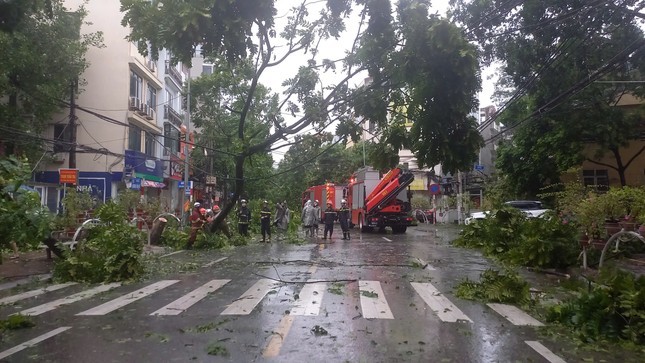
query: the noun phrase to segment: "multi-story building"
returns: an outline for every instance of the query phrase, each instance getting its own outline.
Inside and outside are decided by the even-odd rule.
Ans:
[[[44,137],[68,142],[74,130],[76,134],[76,165],[70,165],[70,148],[63,143],[54,145],[52,162],[39,164],[39,169],[34,173],[35,187],[40,191],[44,203],[53,210],[58,208],[62,194],[60,186],[59,168],[74,168],[79,170],[77,190],[91,193],[96,200],[105,201],[127,188],[140,190],[144,197],[162,197],[166,207],[177,208],[177,165],[183,165],[180,139],[182,130],[181,91],[188,70],[180,64],[171,64],[169,55],[162,51],[158,61],[145,57],[138,52],[136,45],[126,40],[129,30],[121,25],[120,1],[116,0],[87,2],[80,0],[66,0],[65,5],[70,8],[75,8],[83,4],[88,13],[87,22],[81,29],[81,33],[102,32],[105,47],[89,49],[85,57],[89,65],[83,75],[84,80],[74,100],[77,107],[72,110],[68,109],[56,117]],[[74,115],[77,130],[72,129],[67,115]]]

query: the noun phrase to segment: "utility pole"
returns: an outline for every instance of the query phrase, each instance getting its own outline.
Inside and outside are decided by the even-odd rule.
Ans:
[[[70,106],[69,119],[68,126],[70,135],[69,142],[70,142],[69,149],[69,155],[68,166],[71,170],[76,168],[76,118],[75,107],[76,109],[75,100],[75,94],[76,82],[71,80],[70,89]]]
[[[462,213],[463,201],[463,190],[462,175],[461,171],[458,171],[458,187],[457,204],[457,208],[458,224],[461,225],[462,223],[463,217]]]
[[[190,146],[189,148],[190,138],[190,88],[191,82],[190,71],[189,69],[187,80],[187,88],[186,109],[184,117],[186,125],[185,144],[184,153],[185,157],[184,162],[184,189],[182,193],[181,199],[182,216],[183,214],[183,207],[185,203],[187,191],[189,190],[189,154]],[[188,193],[188,199],[190,196]]]

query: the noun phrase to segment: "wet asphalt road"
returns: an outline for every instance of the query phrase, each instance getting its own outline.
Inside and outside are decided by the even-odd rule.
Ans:
[[[556,346],[540,337],[535,327],[517,326],[484,304],[458,299],[452,293],[453,287],[464,278],[476,279],[491,264],[478,253],[453,247],[448,243],[457,233],[456,226],[421,226],[409,229],[405,235],[353,233],[352,241],[343,241],[336,235],[332,243],[321,239],[302,245],[275,243],[268,245],[253,244],[224,251],[191,251],[164,257],[172,263],[190,263],[197,268],[187,272],[166,274],[67,303],[34,317],[35,327],[14,332],[2,338],[0,361],[17,362],[401,362],[557,362],[556,357],[549,360],[525,343],[538,340],[568,362],[578,361]],[[97,286],[73,285],[0,307],[1,318],[86,291]],[[421,295],[426,287],[438,290],[436,295],[455,305],[430,306]],[[7,356],[7,350],[53,331],[57,334]],[[107,312],[96,307],[122,297],[123,305]],[[164,280],[168,285],[148,295],[145,291],[127,295]],[[452,322],[443,315],[459,312],[465,317]],[[430,264],[424,269],[413,263],[417,258]],[[201,296],[194,290],[207,285],[209,290]],[[1,291],[0,300],[18,292]],[[163,314],[179,315],[150,315],[161,310]]]

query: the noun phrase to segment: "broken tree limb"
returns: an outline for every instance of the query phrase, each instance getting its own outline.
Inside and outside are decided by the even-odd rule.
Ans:
[[[157,219],[154,221],[150,234],[150,244],[153,245],[159,245],[160,240],[164,229],[167,223],[167,219],[166,219],[162,217]]]

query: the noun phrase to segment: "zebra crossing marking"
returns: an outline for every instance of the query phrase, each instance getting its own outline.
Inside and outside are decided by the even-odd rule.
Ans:
[[[424,300],[431,310],[435,312],[440,319],[445,322],[457,322],[460,320],[468,321],[472,323],[472,320],[466,315],[440,292],[430,283],[425,283],[411,282],[412,286],[420,296]]]
[[[278,284],[277,282],[269,279],[261,279],[248,289],[242,296],[231,303],[220,315],[248,315],[255,307],[268,293],[268,292]]]
[[[544,326],[544,324],[529,315],[520,309],[514,306],[505,304],[491,303],[486,304],[492,309],[512,323],[513,325],[520,326]]]
[[[147,286],[128,294],[112,300],[93,308],[77,314],[75,315],[105,315],[120,308],[169,286],[180,281],[178,280],[162,280]]]
[[[538,341],[524,341],[528,345],[543,357],[551,363],[566,363],[566,361],[559,357]]]
[[[362,309],[363,317],[369,319],[395,319],[390,309],[382,289],[379,281],[371,281],[359,280],[360,301]]]
[[[39,336],[35,338],[20,344],[12,348],[6,350],[0,353],[0,360],[10,356],[25,349],[33,346],[43,341],[61,333],[67,330],[71,329],[71,327],[61,327]]]
[[[62,298],[28,309],[21,311],[19,314],[31,316],[36,316],[55,309],[61,306],[70,304],[93,296],[112,289],[122,285],[119,283],[111,283],[109,284],[105,284]]]
[[[201,267],[205,268],[210,267],[217,263],[218,263],[227,259],[229,257],[223,257],[218,259],[205,264]]]
[[[392,240],[386,237],[381,237],[388,242],[392,242]]]
[[[327,288],[327,284],[323,282],[318,282],[316,283],[306,284],[301,290],[299,294],[299,299],[295,302],[294,306],[290,311],[290,315],[301,316],[315,316],[319,315],[322,300],[324,296],[324,292]]]
[[[178,315],[207,296],[208,294],[217,290],[232,280],[216,280],[211,281],[192,291],[167,305],[152,313],[149,315]]]
[[[15,302],[37,296],[45,293],[62,289],[76,284],[78,283],[72,282],[67,283],[58,284],[45,287],[34,290],[29,291],[19,294],[0,299],[0,305],[4,305],[11,304]]]

